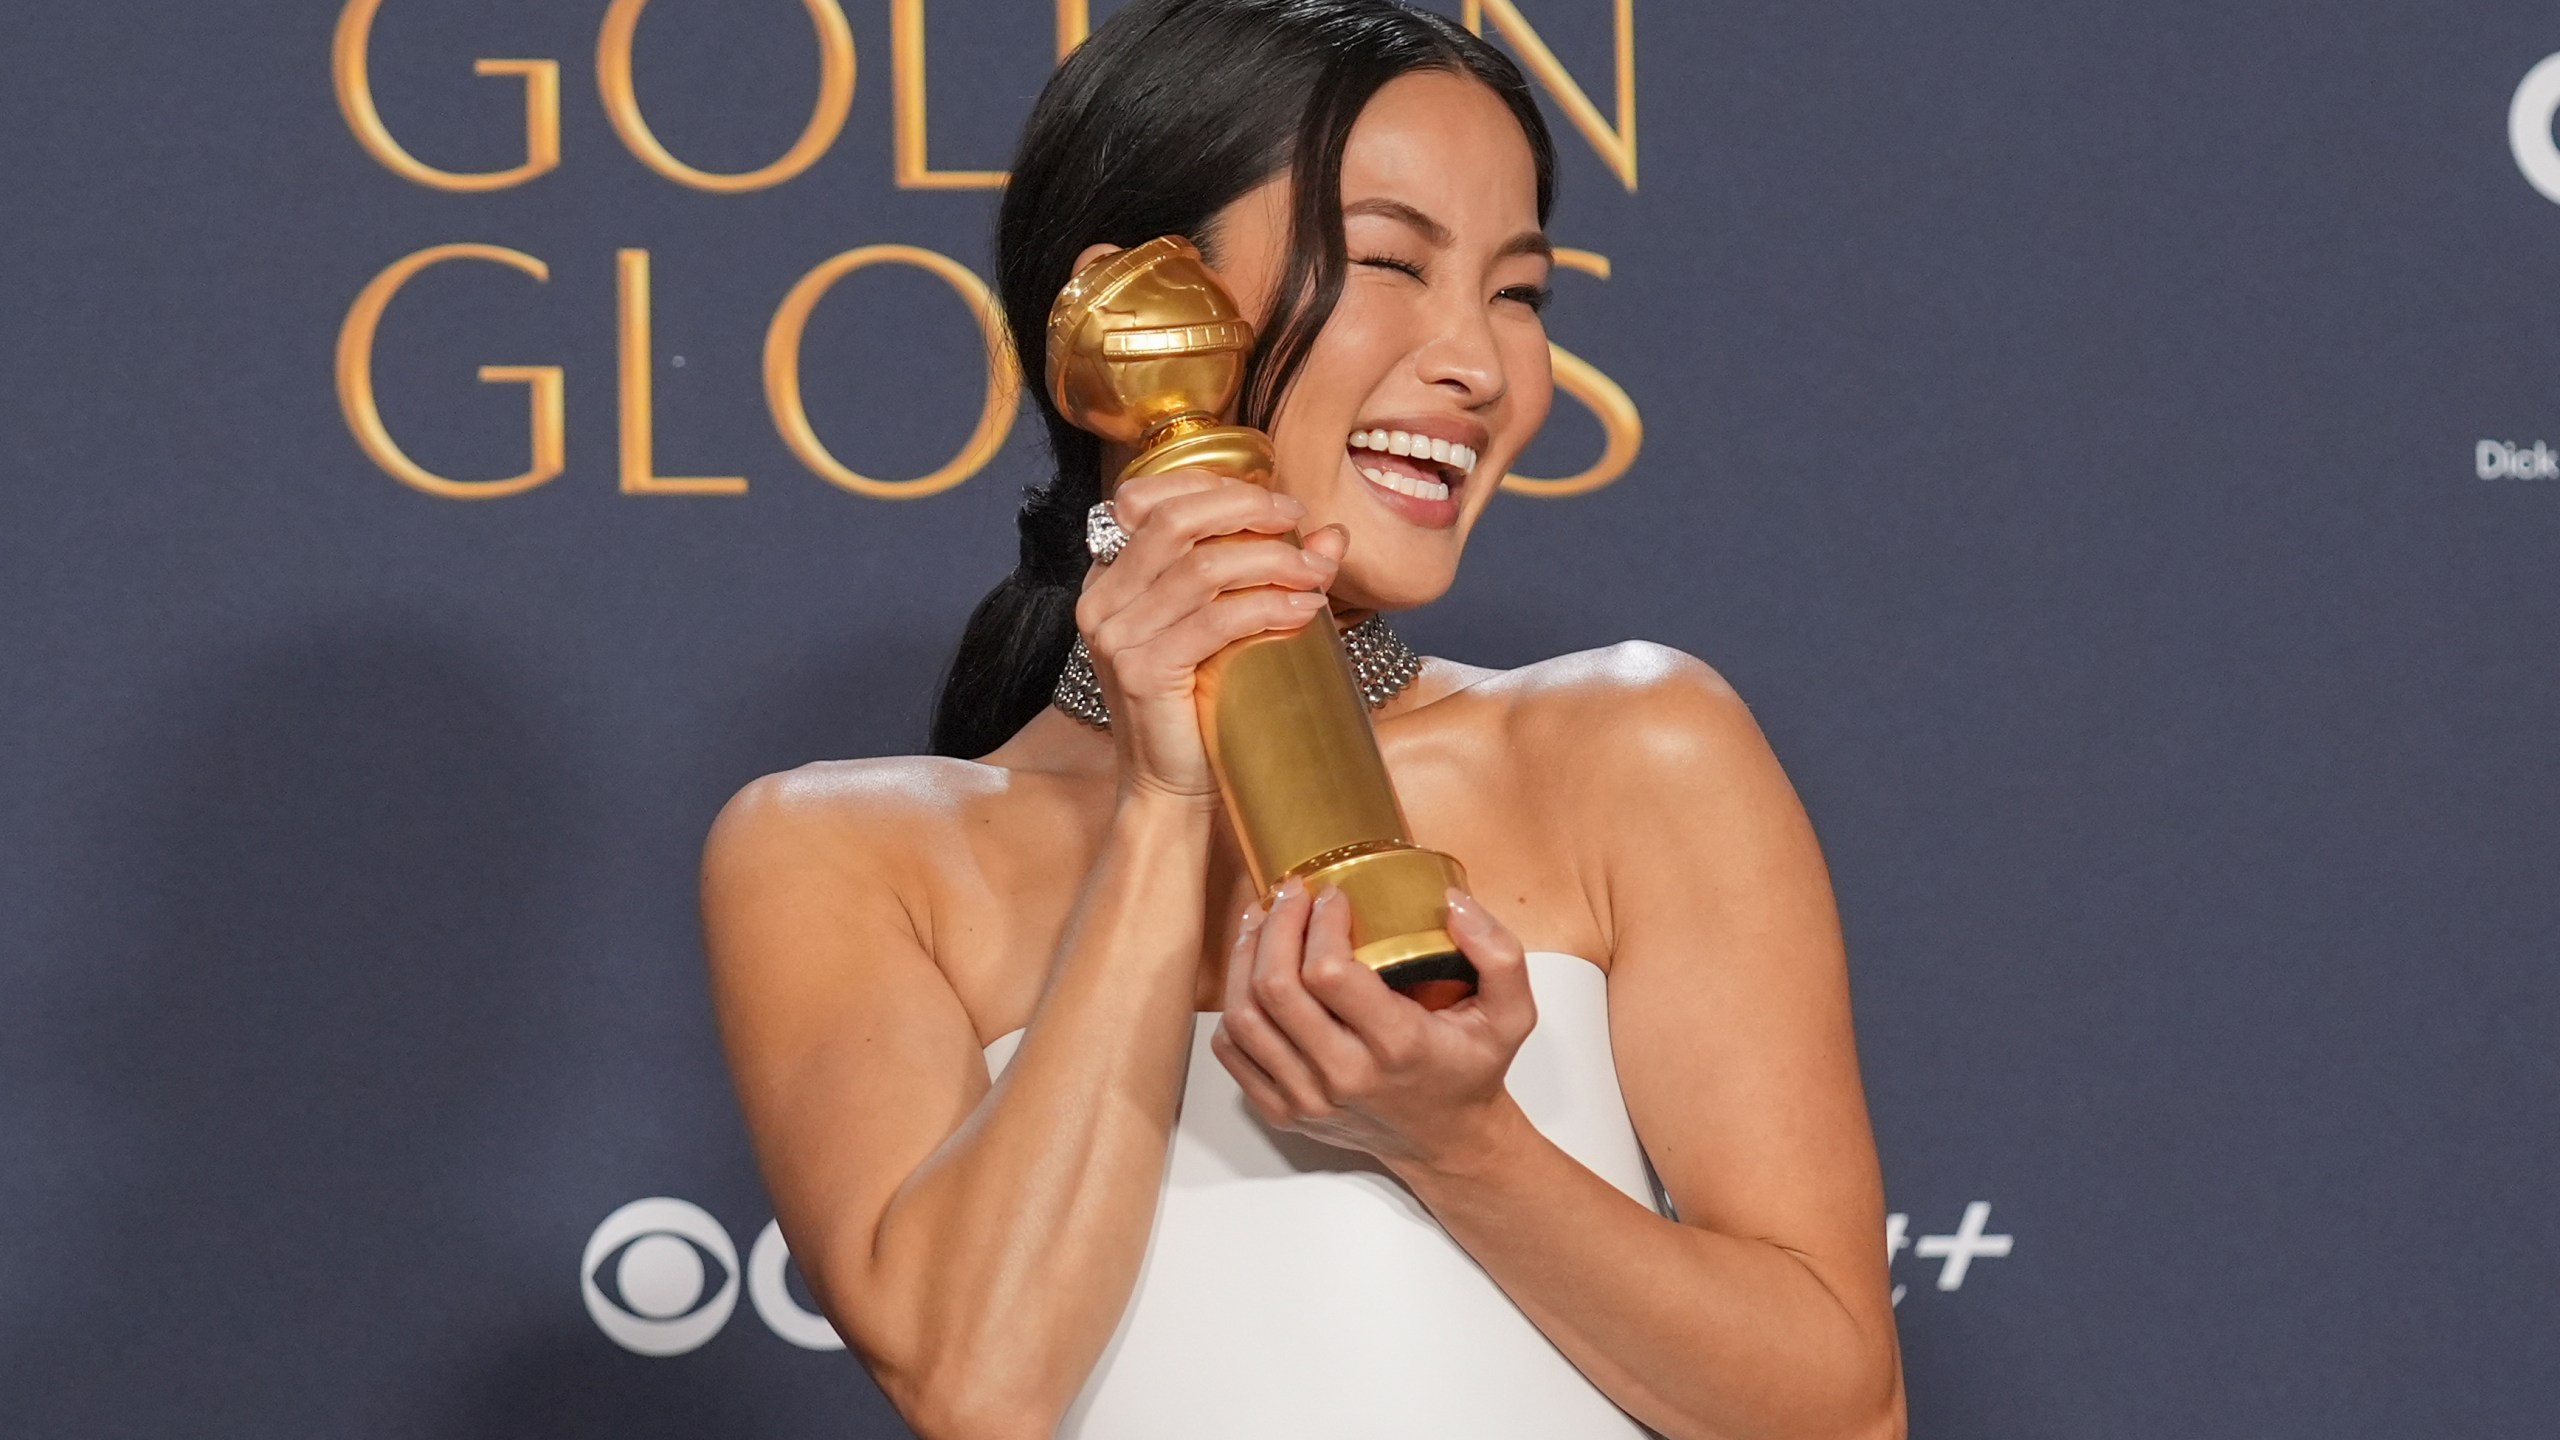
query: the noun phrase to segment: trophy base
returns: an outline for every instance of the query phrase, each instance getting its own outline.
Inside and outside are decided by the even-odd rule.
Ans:
[[[1380,978],[1430,1011],[1442,1009],[1477,992],[1478,975],[1475,967],[1463,954],[1453,951],[1412,960],[1379,969]]]
[[[1378,973],[1392,987],[1434,1011],[1475,993],[1478,973],[1446,930],[1446,888],[1466,889],[1464,868],[1452,857],[1397,841],[1300,868],[1299,873],[1310,891],[1331,883],[1350,904],[1354,958]]]

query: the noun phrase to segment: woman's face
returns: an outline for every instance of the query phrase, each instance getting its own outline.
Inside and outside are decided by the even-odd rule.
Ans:
[[[1538,221],[1534,161],[1518,121],[1493,91],[1471,77],[1423,71],[1394,79],[1365,108],[1346,141],[1342,194],[1349,262],[1344,290],[1271,426],[1278,454],[1277,486],[1308,508],[1302,532],[1338,522],[1351,539],[1332,592],[1337,609],[1404,609],[1436,599],[1451,585],[1466,538],[1506,472],[1549,413],[1554,382],[1540,310],[1552,261]],[[1215,229],[1216,269],[1250,314],[1266,314],[1289,257],[1289,181],[1284,174],[1222,210]]]

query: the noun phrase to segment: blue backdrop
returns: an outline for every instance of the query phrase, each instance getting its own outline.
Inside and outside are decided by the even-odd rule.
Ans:
[[[1011,136],[1083,7],[1074,0],[405,1],[215,7],[86,0],[0,19],[0,734],[0,1431],[60,1437],[903,1435],[782,1269],[708,1016],[691,890],[702,829],[736,785],[808,759],[918,749],[933,679],[969,605],[1012,561],[1011,505],[1041,460],[1031,425],[972,455],[989,364],[969,305]],[[1525,468],[1569,483],[1496,501],[1454,593],[1405,627],[1427,650],[1496,666],[1641,636],[1704,656],[1746,695],[1804,795],[1836,873],[1888,1196],[1915,1431],[1935,1436],[2516,1436],[2552,1425],[2560,938],[2560,480],[2556,480],[2560,194],[2560,9],[2523,0],[2203,3],[1515,0],[1476,18],[1539,69],[1566,150],[1556,339],[1590,369]]]

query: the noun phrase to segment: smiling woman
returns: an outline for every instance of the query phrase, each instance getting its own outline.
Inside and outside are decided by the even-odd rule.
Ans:
[[[1035,343],[1071,274],[1163,234],[1189,236],[1260,328],[1238,419],[1271,432],[1277,472],[1269,489],[1197,469],[1138,475],[1108,492],[1121,531],[1088,555],[1087,513],[1128,459],[1039,398],[1058,469],[1022,508],[1022,564],[973,613],[936,713],[933,755],[819,763],[749,785],[721,814],[705,856],[704,909],[724,1038],[782,1226],[827,1314],[918,1431],[939,1436],[1894,1436],[1903,1430],[1900,1368],[1881,1250],[1882,1209],[1829,880],[1801,806],[1739,698],[1700,660],[1639,641],[1502,672],[1404,653],[1382,618],[1446,593],[1474,523],[1548,414],[1553,388],[1544,324],[1554,154],[1518,70],[1461,27],[1391,0],[1136,0],[1058,71],[1029,123],[999,226],[1000,291],[1017,347]],[[1220,807],[1194,702],[1202,663],[1239,639],[1302,627],[1327,608],[1382,660],[1370,698],[1377,741],[1420,843],[1466,857],[1475,895],[1450,892],[1451,931],[1482,979],[1478,994],[1435,1012],[1396,994],[1351,957],[1346,906],[1293,880],[1257,895]]]

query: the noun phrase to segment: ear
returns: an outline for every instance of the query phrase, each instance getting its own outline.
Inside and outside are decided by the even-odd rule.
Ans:
[[[1097,261],[1124,248],[1107,242],[1090,245],[1078,255],[1070,273],[1080,273]]]

